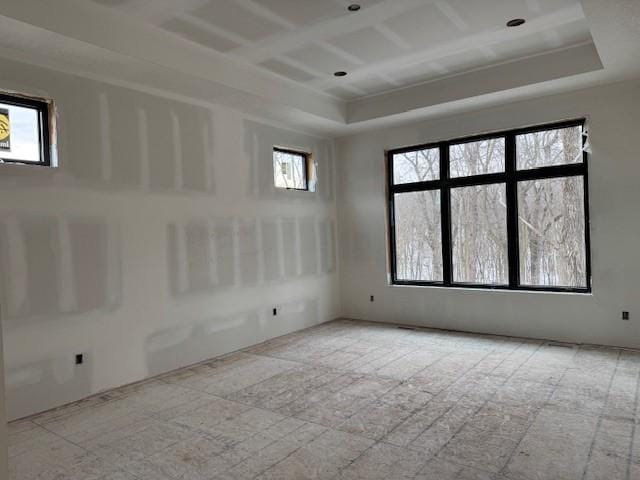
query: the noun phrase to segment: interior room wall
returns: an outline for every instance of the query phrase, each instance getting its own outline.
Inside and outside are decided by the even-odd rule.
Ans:
[[[640,236],[640,156],[638,152],[638,128],[640,124],[640,84],[637,80],[468,112],[453,116],[347,136],[338,141],[338,191],[341,270],[342,315],[346,317],[469,331],[632,347],[640,347],[640,297],[638,293],[640,258],[638,243]],[[587,116],[592,153],[589,158],[589,173],[593,294],[589,295],[389,286],[387,273],[387,234],[384,150],[476,134]],[[631,321],[621,320],[621,310],[630,310]]]
[[[0,60],[0,88],[53,99],[57,108],[58,169],[0,164],[0,300],[5,352],[6,396],[9,418],[14,419],[218,355],[339,316],[333,142],[262,121],[225,108],[199,106],[6,60]],[[315,193],[277,190],[273,187],[272,148],[275,144],[311,151],[318,170],[318,185]],[[85,354],[82,366],[73,364],[77,353]]]
[[[0,478],[8,478],[8,439],[7,424],[6,409],[5,394],[4,371],[4,364],[2,338],[2,327],[0,323]]]

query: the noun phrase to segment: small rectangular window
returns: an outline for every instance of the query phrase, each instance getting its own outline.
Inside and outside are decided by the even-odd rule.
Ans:
[[[47,102],[15,95],[0,94],[0,163],[13,163],[51,166],[50,147],[49,111],[49,106]]]
[[[309,191],[309,186],[308,178],[309,174],[309,158],[310,154],[296,151],[278,148],[274,148],[273,155],[274,184],[276,188],[299,190]]]

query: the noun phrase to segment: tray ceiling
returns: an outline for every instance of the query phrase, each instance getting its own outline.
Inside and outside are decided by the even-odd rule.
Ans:
[[[253,65],[273,74],[344,100],[353,100],[486,67],[593,42],[590,31],[579,0],[358,0],[360,11],[349,12],[349,0],[92,0],[100,4],[160,28],[197,46],[224,54],[235,61]],[[505,23],[512,18],[526,18],[527,24],[516,28],[507,28]],[[348,75],[339,79],[332,74],[336,71],[347,71]]]

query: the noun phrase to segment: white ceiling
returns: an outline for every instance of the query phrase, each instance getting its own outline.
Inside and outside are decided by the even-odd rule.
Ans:
[[[346,10],[350,0],[55,0],[2,0],[0,11],[0,57],[36,65],[202,105],[224,105],[307,132],[337,136],[368,129],[490,106],[506,102],[640,77],[640,0],[360,0],[363,9],[352,14]],[[528,20],[524,26],[508,29],[504,22],[517,16]],[[334,78],[333,71],[348,70],[348,77]]]
[[[207,49],[222,53],[239,62],[247,63],[343,100],[352,100],[509,61],[592,42],[590,31],[579,0],[352,0],[363,8],[356,12],[347,11],[351,0],[91,0],[141,21],[156,26]],[[513,18],[527,18],[527,25],[509,30],[504,23]],[[336,78],[332,73],[339,70],[348,71],[348,77]]]

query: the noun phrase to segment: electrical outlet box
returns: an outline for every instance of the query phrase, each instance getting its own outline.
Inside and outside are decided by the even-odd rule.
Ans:
[[[622,320],[630,320],[630,315],[629,311],[622,311]]]
[[[274,317],[275,316],[277,315],[277,308],[273,308],[272,312]]]
[[[75,357],[75,363],[76,365],[80,365],[84,363],[84,358],[83,354],[76,354]]]
[[[375,298],[374,299],[374,295],[370,295],[370,302],[374,302]]]

